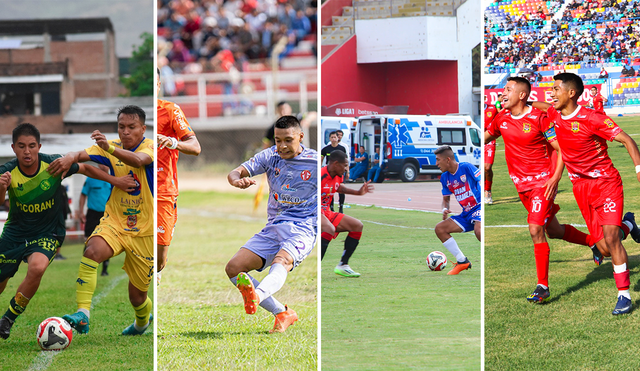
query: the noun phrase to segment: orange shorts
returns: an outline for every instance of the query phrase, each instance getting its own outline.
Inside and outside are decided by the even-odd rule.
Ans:
[[[177,197],[173,196],[157,196],[157,242],[159,245],[170,246],[177,220]]]

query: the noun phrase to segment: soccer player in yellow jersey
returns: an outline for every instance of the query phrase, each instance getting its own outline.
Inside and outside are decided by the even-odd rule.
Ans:
[[[93,131],[92,138],[96,141],[96,145],[79,152],[70,153],[52,164],[55,171],[65,173],[74,163],[92,160],[109,167],[111,172],[118,176],[128,174],[136,180],[138,186],[133,192],[126,192],[114,189],[107,203],[104,217],[86,242],[87,248],[80,264],[76,286],[78,312],[63,316],[79,333],[88,333],[91,303],[97,280],[97,268],[100,263],[123,252],[126,253],[124,268],[129,278],[129,299],[135,311],[135,322],[123,331],[122,335],[142,335],[149,325],[152,303],[147,294],[154,267],[153,224],[154,149],[153,140],[144,138],[146,113],[138,106],[124,106],[117,112],[119,140],[107,141],[104,135],[98,131]]]

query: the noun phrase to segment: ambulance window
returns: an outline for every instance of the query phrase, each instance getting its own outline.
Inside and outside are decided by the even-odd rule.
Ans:
[[[474,146],[479,147],[481,146],[479,131],[476,129],[470,128],[470,133],[471,141]]]
[[[438,129],[439,143],[441,145],[466,145],[465,129],[443,129]]]

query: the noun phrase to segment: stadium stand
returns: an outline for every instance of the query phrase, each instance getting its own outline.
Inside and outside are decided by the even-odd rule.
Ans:
[[[553,75],[562,71],[577,73],[582,77],[586,85],[601,85],[610,105],[640,105],[640,74],[640,0],[570,0],[564,1],[512,0],[493,2],[485,10],[485,43],[484,47],[485,73],[493,76],[491,87],[498,88],[503,87],[507,76],[518,74],[528,76],[535,87],[548,87],[553,85]]]

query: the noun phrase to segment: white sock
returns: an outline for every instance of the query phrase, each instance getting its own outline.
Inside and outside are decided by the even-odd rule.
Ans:
[[[625,224],[628,227],[630,231],[633,230],[633,226],[630,221],[625,220],[621,222],[623,223],[621,224]]]
[[[286,269],[282,264],[276,263],[271,266],[269,273],[263,280],[256,288],[256,291],[261,303],[264,299],[269,297],[282,288],[286,280],[288,273]]]
[[[618,295],[619,296],[623,296],[630,300],[631,300],[630,293],[631,292],[627,289],[628,290],[619,290]]]
[[[259,306],[263,307],[266,310],[275,315],[281,312],[285,311],[285,306],[277,300],[272,296],[260,301]],[[249,276],[255,288],[261,283],[259,281],[250,275]],[[237,284],[237,276],[229,279],[236,287]]]
[[[626,263],[621,264],[623,265],[613,265],[613,269],[614,273],[622,273],[626,271],[627,270],[627,266]]]
[[[459,262],[464,262],[466,259],[466,257],[459,248],[456,242],[453,237],[452,237],[447,240],[448,241],[443,242],[443,246],[452,254],[454,255],[458,263]]]
[[[150,323],[150,321],[148,321],[146,325],[141,327],[137,325],[135,321],[134,322],[134,328],[138,331],[140,332],[146,330],[148,327]]]
[[[89,310],[82,308],[77,310],[79,311],[77,312],[81,312],[83,313],[88,317],[86,318],[90,318],[90,314]]]
[[[537,286],[539,286],[543,288],[544,289],[548,289],[548,287],[542,284],[537,284]]]

